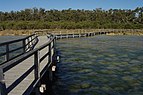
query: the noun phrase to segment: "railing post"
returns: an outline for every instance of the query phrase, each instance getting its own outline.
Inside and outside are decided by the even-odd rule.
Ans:
[[[53,59],[55,48],[54,49],[55,45],[54,47],[55,43],[53,39],[52,44],[52,49],[51,47],[52,54],[51,52],[52,62],[53,60]]]
[[[9,44],[7,44],[6,47],[6,55],[5,60],[8,61],[9,59]]]
[[[34,45],[37,41],[37,35],[35,33],[34,38]]]
[[[34,62],[35,68],[34,72],[35,80],[38,80],[40,77],[40,64],[39,66],[40,60],[39,55],[39,51],[37,51],[34,55]],[[40,83],[38,83],[35,89],[35,95],[40,95],[39,86],[40,88]]]
[[[51,56],[51,42],[49,45],[49,61],[48,59],[49,63],[51,63],[51,59],[52,61]]]
[[[53,50],[52,53],[53,51],[52,60],[52,72],[56,71],[56,65],[57,61],[56,48],[55,49],[56,45],[55,47],[56,39],[53,39],[53,48],[52,46]],[[59,61],[59,60],[58,59],[58,61]]]
[[[53,79],[52,66],[52,41],[49,45],[49,63],[51,64],[49,68],[48,67],[48,72],[49,76],[48,74],[50,83]]]
[[[35,43],[38,42],[38,36],[36,34],[35,38],[36,37]]]
[[[26,40],[24,38],[23,43],[23,53],[27,52],[26,51]]]
[[[32,46],[33,45],[32,36],[30,38],[30,45]]]
[[[27,38],[27,44],[28,42],[27,46],[28,50],[30,47],[30,40],[31,39]]]
[[[0,68],[0,95],[7,95],[6,87],[4,78],[3,69]]]

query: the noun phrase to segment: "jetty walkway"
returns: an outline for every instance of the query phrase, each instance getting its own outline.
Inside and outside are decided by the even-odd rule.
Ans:
[[[3,52],[1,54],[0,52],[0,57],[4,59],[5,60],[0,63],[0,95],[40,95],[50,88],[50,85],[53,79],[53,75],[56,70],[56,63],[59,62],[59,57],[56,53],[55,42],[56,40],[66,38],[70,38],[85,37],[98,35],[107,34],[113,33],[113,31],[103,32],[94,32],[74,34],[61,34],[55,35],[49,34],[45,32],[41,31],[36,31],[36,34],[31,35],[24,38],[8,42],[2,43],[0,43],[0,47],[5,47]],[[13,44],[18,43],[16,42],[20,43],[20,47],[13,49],[10,48],[11,44]],[[20,50],[21,52],[16,55],[10,55]],[[43,36],[38,36],[40,35],[45,35]]]
[[[2,53],[0,56],[5,56],[5,60],[0,66],[0,95],[29,95],[31,94],[38,95],[46,90],[46,84],[42,84],[42,82],[41,81],[45,73],[48,72],[49,74],[47,77],[49,76],[49,79],[52,80],[52,71],[55,71],[54,60],[54,51],[55,53],[54,47],[55,37],[52,35],[51,34],[49,38],[46,36],[38,36],[34,34],[35,35],[32,35],[23,39],[17,40],[11,42],[5,43],[1,43],[0,46],[6,46],[6,52]],[[23,43],[23,46],[19,48],[12,50],[10,50],[10,44],[15,43],[18,41]],[[16,56],[12,58],[9,57],[11,52],[13,52],[20,49],[23,49],[23,52],[17,56]]]

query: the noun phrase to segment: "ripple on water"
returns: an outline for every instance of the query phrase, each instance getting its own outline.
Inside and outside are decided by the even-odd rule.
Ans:
[[[57,41],[59,50],[61,50],[61,63],[58,64],[58,68],[61,70],[57,72],[59,74],[57,74],[59,78],[55,84],[53,89],[57,90],[55,95],[143,95],[143,85],[142,87],[143,79],[143,72],[143,66],[142,62],[143,58],[143,46],[141,41],[143,40],[143,36],[95,36],[97,37],[82,39],[70,39],[70,42],[62,40],[58,42]],[[136,43],[134,42],[138,42],[137,47],[135,47]]]

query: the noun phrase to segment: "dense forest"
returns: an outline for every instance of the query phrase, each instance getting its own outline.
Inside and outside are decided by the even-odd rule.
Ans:
[[[85,9],[79,10],[80,9],[75,10],[71,9],[61,10],[51,9],[53,10],[46,10],[42,8],[37,8],[27,9],[19,11],[4,12],[0,11],[0,30],[11,29],[104,29],[113,29],[111,28],[118,29],[143,29],[143,7],[139,7],[133,10],[127,9],[116,9],[104,10],[100,8],[98,8],[94,10],[83,10]]]

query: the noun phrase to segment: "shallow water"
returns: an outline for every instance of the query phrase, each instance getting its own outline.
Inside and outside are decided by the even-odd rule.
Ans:
[[[53,95],[143,95],[143,63],[143,36],[107,36],[103,35],[105,36],[97,36],[89,38],[74,39],[70,39],[66,40],[67,39],[57,41],[57,46],[61,54],[61,61],[58,65],[58,69],[56,75],[57,79],[54,84],[53,89],[54,90]]]

